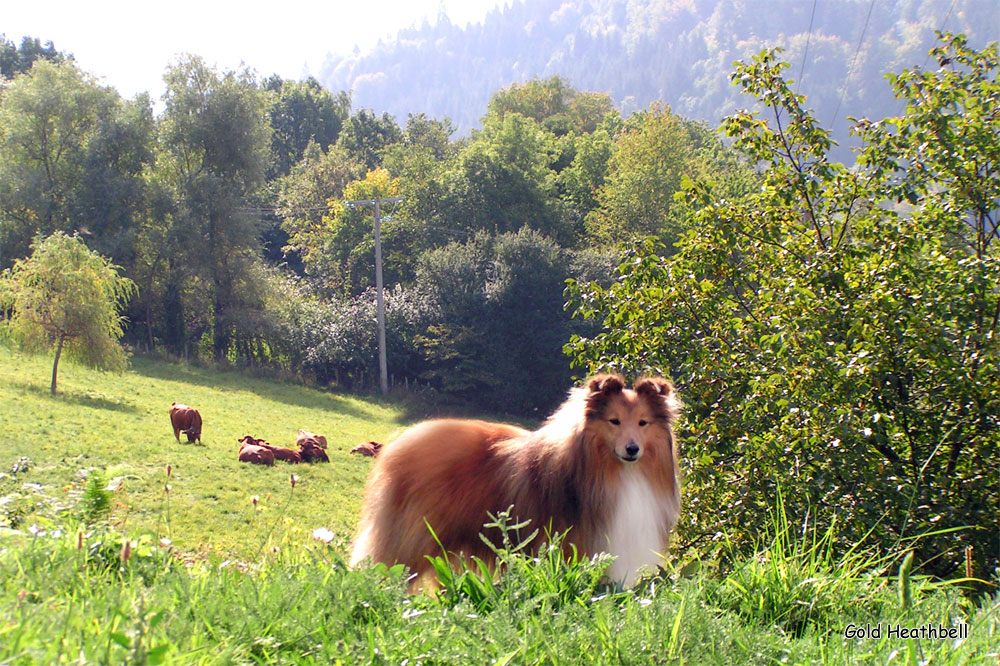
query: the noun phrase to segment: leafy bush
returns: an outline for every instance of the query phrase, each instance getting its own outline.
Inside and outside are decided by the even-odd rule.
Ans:
[[[570,381],[570,367],[559,351],[575,326],[563,309],[564,281],[576,271],[598,263],[590,255],[585,262],[575,262],[569,253],[538,232],[523,228],[520,232],[496,235],[480,234],[464,244],[455,243],[423,255],[418,270],[417,288],[427,295],[440,311],[440,319],[415,341],[424,354],[426,364],[422,376],[439,390],[457,395],[491,412],[505,412],[542,418],[563,399]]]
[[[569,299],[583,317],[600,319],[606,330],[595,338],[575,337],[567,348],[576,363],[591,369],[671,372],[689,408],[683,434],[688,486],[682,538],[703,539],[728,530],[748,548],[763,531],[778,485],[785,489],[789,519],[798,524],[812,507],[825,507],[818,529],[840,515],[837,542],[843,552],[867,534],[888,550],[919,534],[930,533],[915,544],[916,560],[928,571],[947,576],[961,565],[966,547],[972,547],[975,574],[986,579],[999,564],[995,541],[1000,471],[1000,261],[994,217],[1000,198],[996,155],[1000,154],[1000,125],[993,120],[1000,65],[995,44],[981,52],[969,51],[961,37],[943,36],[943,45],[931,53],[942,65],[936,72],[905,72],[891,80],[908,107],[904,116],[857,124],[865,146],[854,169],[828,160],[831,142],[781,76],[784,65],[771,50],[738,67],[732,78],[772,113],[771,119],[743,111],[725,120],[724,131],[763,172],[763,188],[737,201],[715,198],[709,184],[690,185],[686,195],[699,212],[673,257],[653,241],[635,249],[620,263],[613,286],[575,283]]]

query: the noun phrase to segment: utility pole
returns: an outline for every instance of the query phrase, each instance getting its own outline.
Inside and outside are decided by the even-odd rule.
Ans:
[[[384,396],[388,391],[388,384],[385,331],[385,317],[382,268],[382,259],[380,233],[380,204],[385,203],[401,203],[401,197],[365,200],[347,201],[346,205],[352,208],[371,205],[374,209],[375,269],[376,273],[377,311],[377,322],[380,378],[380,391]]]

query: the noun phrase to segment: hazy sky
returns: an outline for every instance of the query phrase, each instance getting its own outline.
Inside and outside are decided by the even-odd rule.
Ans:
[[[276,73],[287,79],[298,79],[307,74],[316,75],[327,54],[351,54],[356,44],[363,52],[375,47],[379,39],[394,35],[398,30],[422,23],[425,18],[434,23],[441,10],[457,25],[481,21],[492,7],[509,5],[512,0],[291,0],[263,2],[255,0],[145,2],[133,0],[48,0],[44,2],[21,1],[5,3],[0,15],[0,33],[19,46],[23,35],[53,42],[58,51],[73,53],[79,66],[116,88],[125,98],[147,90],[157,99],[163,91],[162,74],[179,53],[194,53],[222,69],[234,69],[243,62],[264,77]]]

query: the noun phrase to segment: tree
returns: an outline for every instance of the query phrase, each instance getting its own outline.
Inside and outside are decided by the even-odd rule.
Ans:
[[[690,499],[683,535],[707,539],[723,530],[748,546],[763,530],[780,485],[791,520],[836,527],[841,548],[870,538],[887,550],[912,546],[928,572],[947,577],[960,567],[969,546],[978,572],[996,568],[996,507],[1000,502],[1000,381],[1000,262],[994,222],[999,203],[996,160],[1000,129],[995,120],[999,64],[996,44],[976,53],[960,38],[947,36],[933,54],[942,66],[935,72],[909,71],[892,78],[896,92],[907,103],[905,116],[856,125],[866,145],[854,170],[827,158],[833,143],[780,74],[785,67],[771,50],[738,67],[732,79],[763,104],[770,117],[746,111],[728,117],[723,127],[735,146],[763,168],[763,185],[739,200],[720,197],[704,183],[690,185],[686,194],[697,213],[672,258],[653,241],[624,257],[611,287],[576,284],[569,298],[582,315],[601,318],[606,329],[599,337],[574,339],[567,348],[587,369],[672,372],[689,407],[684,432]]]
[[[373,112],[366,109],[361,109],[349,118],[338,139],[338,144],[348,150],[356,160],[362,163],[370,170],[378,168],[382,162],[381,152],[387,147],[403,140],[403,132],[391,115],[386,112],[380,117]]]
[[[329,212],[322,217],[321,227],[312,231],[307,247],[311,248],[304,256],[307,268],[314,275],[324,276],[328,286],[346,295],[356,296],[375,284],[373,211],[368,207],[348,208],[343,200],[331,198],[328,202]],[[343,189],[344,199],[350,201],[395,197],[398,193],[398,182],[384,168],[367,172],[364,178],[353,181]],[[385,283],[390,285],[397,282],[393,240],[400,224],[384,218],[381,231],[383,236]],[[387,210],[382,215],[389,217]]]
[[[605,244],[612,244],[652,235],[657,236],[669,245],[683,232],[685,207],[674,199],[685,179],[713,179],[723,195],[737,196],[743,193],[731,185],[742,180],[731,175],[743,173],[743,180],[748,180],[749,169],[738,165],[732,153],[724,149],[718,138],[703,125],[682,119],[671,112],[669,108],[654,103],[648,111],[637,113],[628,119],[613,148],[601,186],[595,193],[596,205],[584,220],[587,234],[592,240]]]
[[[38,38],[23,37],[20,48],[0,34],[0,78],[9,80],[20,74],[28,72],[36,61],[42,59],[57,63],[62,62],[67,59],[65,55],[57,51],[51,41],[46,41],[44,47]]]
[[[305,274],[305,265],[313,260],[319,250],[319,235],[324,227],[322,219],[329,210],[329,200],[341,200],[344,189],[349,183],[364,177],[364,167],[353,159],[344,148],[334,145],[324,152],[317,143],[311,143],[305,150],[302,160],[293,167],[289,175],[277,181],[278,201],[277,213],[282,218],[282,228],[288,239],[283,251],[290,268],[301,274]],[[322,279],[321,272],[312,272],[316,276]]]
[[[73,224],[85,226],[90,222],[77,216],[77,198],[85,191],[86,165],[90,143],[102,124],[114,114],[118,99],[114,91],[99,87],[93,77],[80,71],[71,61],[56,63],[40,59],[29,72],[16,78],[4,91],[0,105],[0,266],[7,265],[15,258],[26,255],[33,236],[38,233],[48,235],[57,230],[71,232]]]
[[[443,174],[445,192],[441,215],[444,226],[473,232],[482,230],[495,234],[515,232],[523,227],[529,227],[559,241],[568,242],[571,237],[556,196],[556,174],[552,167],[558,155],[555,137],[544,129],[534,120],[517,113],[509,113],[502,118],[492,117],[475,137],[474,141],[462,149],[454,164]]]
[[[119,312],[135,292],[135,283],[119,274],[119,268],[88,248],[79,237],[57,232],[43,240],[39,237],[32,245],[33,253],[29,258],[16,261],[13,267],[0,274],[0,305],[13,311],[8,326],[13,336],[24,348],[37,351],[55,349],[51,386],[51,393],[56,393],[59,361],[64,351],[70,356],[96,368],[120,371],[126,366],[127,356],[119,343],[124,331],[125,321]]]
[[[420,257],[416,288],[430,299],[440,316],[415,341],[425,358],[422,378],[443,392],[472,402],[484,409],[540,417],[557,404],[569,380],[569,364],[557,353],[570,332],[570,321],[562,306],[564,282],[571,274],[569,253],[550,239],[528,228],[495,236],[481,232],[465,243],[454,243],[428,252]]]
[[[534,79],[522,84],[516,84],[495,93],[488,104],[488,116],[502,118],[509,113],[516,113],[533,119],[558,137],[574,132],[580,134],[593,132],[608,113],[614,112],[614,105],[609,94],[582,92],[575,89],[558,75],[545,79]]]
[[[247,198],[264,182],[269,156],[269,131],[265,96],[250,71],[218,73],[198,57],[186,56],[168,70],[165,79],[167,86],[161,136],[165,150],[160,168],[174,189],[179,204],[167,245],[181,249],[181,256],[172,257],[171,278],[175,284],[171,292],[179,299],[184,281],[196,277],[207,280],[209,305],[195,311],[205,318],[203,325],[211,332],[213,356],[218,359],[227,359],[234,350],[234,337],[239,335],[237,314],[253,304],[241,302],[239,285],[254,271],[254,265],[260,261],[257,251],[260,218],[247,208]],[[180,330],[172,337],[185,343],[190,338]],[[180,314],[183,302],[175,302],[167,309]]]
[[[300,82],[284,80],[275,75],[265,81],[264,88],[274,94],[269,111],[269,117],[272,130],[271,145],[274,161],[269,171],[269,179],[288,175],[294,165],[300,161],[309,143],[314,142],[324,151],[336,141],[349,115],[351,103],[349,93],[342,92],[335,96],[325,89],[312,77]]]

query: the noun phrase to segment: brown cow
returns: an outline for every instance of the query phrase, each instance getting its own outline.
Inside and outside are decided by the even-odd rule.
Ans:
[[[325,436],[316,434],[300,429],[298,431],[296,445],[301,448],[303,444],[310,442],[325,450],[327,449],[327,440]]]
[[[307,441],[300,446],[299,452],[302,461],[311,463],[314,462],[329,462],[328,456],[325,450],[316,443],[312,441]]]
[[[351,450],[350,453],[354,453],[369,457],[373,457],[377,456],[382,446],[379,442],[369,441],[358,445]]]
[[[274,446],[265,443],[264,446],[269,449],[273,453],[275,460],[279,460],[294,464],[302,462],[300,452],[287,448]]]
[[[186,434],[189,443],[196,441],[201,442],[200,438],[202,427],[202,419],[199,413],[196,409],[180,403],[172,402],[169,412],[172,426],[176,438],[179,443],[179,435],[182,431]]]
[[[239,461],[242,462],[273,466],[275,461],[274,453],[267,446],[256,443],[264,440],[258,440],[248,435],[238,440],[241,444],[238,456]]]

